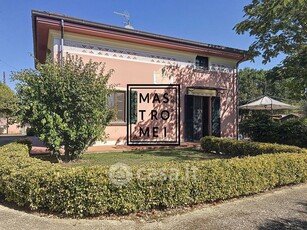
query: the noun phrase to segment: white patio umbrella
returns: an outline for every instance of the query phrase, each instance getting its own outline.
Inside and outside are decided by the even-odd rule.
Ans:
[[[264,96],[259,99],[250,103],[249,103],[238,107],[241,109],[256,110],[280,110],[297,109],[298,107],[288,104],[287,104],[271,98],[267,96]]]

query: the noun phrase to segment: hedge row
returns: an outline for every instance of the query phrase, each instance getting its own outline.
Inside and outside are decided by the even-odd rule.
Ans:
[[[307,181],[307,154],[298,154],[292,153],[275,155],[270,154],[253,157],[227,159],[227,160],[196,161],[163,163],[155,163],[131,168],[131,180],[126,184],[117,184],[109,178],[110,173],[109,168],[100,166],[88,167],[65,168],[51,163],[28,157],[28,148],[18,144],[10,144],[0,148],[0,192],[8,201],[12,201],[21,206],[27,206],[34,210],[39,209],[79,217],[110,213],[125,214],[142,210],[171,208],[183,205],[196,204],[218,200],[223,200],[235,197],[257,193],[279,186]]]
[[[229,139],[218,138],[218,137],[207,136],[201,139],[201,143],[202,149],[206,152],[228,155],[233,156],[246,156],[248,155],[253,156],[262,154],[273,153],[289,152],[294,153],[307,153],[307,149],[301,148],[295,146],[291,146],[278,144],[264,143],[258,142],[240,141]]]
[[[16,143],[26,145],[28,148],[29,153],[30,153],[33,145],[33,141],[31,139],[25,138],[19,138],[15,140]]]

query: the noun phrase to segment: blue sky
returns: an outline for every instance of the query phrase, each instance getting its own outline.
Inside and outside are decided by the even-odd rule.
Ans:
[[[248,4],[251,0],[155,0],[114,0],[110,1],[104,0],[0,0],[0,29],[1,33],[0,38],[1,49],[0,56],[0,72],[2,81],[2,71],[6,72],[8,85],[13,89],[15,84],[8,79],[11,71],[17,71],[26,68],[34,68],[33,53],[33,46],[31,12],[32,9],[53,12],[102,23],[118,26],[123,26],[123,18],[113,13],[115,11],[121,12],[126,11],[130,12],[132,25],[139,30],[186,39],[191,40],[243,49],[247,49],[254,39],[247,34],[243,35],[237,35],[233,29],[234,25],[243,20],[243,7]],[[255,63],[250,62],[246,62],[240,65],[240,68],[249,67],[259,69],[269,69],[281,62],[279,57],[266,65],[262,65],[260,57]]]

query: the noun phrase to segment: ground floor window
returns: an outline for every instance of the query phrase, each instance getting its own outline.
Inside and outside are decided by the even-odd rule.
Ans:
[[[109,97],[109,105],[110,107],[115,109],[115,117],[113,120],[113,122],[126,122],[126,115],[125,96],[125,91],[114,91]]]

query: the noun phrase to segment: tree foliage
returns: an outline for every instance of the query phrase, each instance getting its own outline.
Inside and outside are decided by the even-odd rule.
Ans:
[[[274,71],[270,70],[260,70],[248,68],[245,68],[239,71],[239,97],[240,105],[262,96],[265,95],[273,96],[273,97],[287,101],[291,97],[289,96],[290,92],[287,85],[288,81],[281,78],[275,75]]]
[[[18,108],[16,102],[17,104],[17,98],[15,94],[6,84],[2,83],[0,83],[0,115],[7,117],[12,117]]]
[[[292,55],[297,53],[301,50],[306,47],[307,37],[307,0],[253,0],[252,3],[244,7],[245,17],[246,19],[235,26],[236,32],[240,34],[247,32],[252,36],[255,36],[255,40],[250,47],[251,54],[254,56],[262,55],[265,64],[278,54],[283,53]]]
[[[300,51],[299,53],[287,56],[283,61],[281,66],[276,67],[272,69],[272,73],[278,78],[283,79],[286,81],[287,86],[289,89],[289,96],[294,99],[297,100],[307,100],[307,46],[306,48]]]
[[[247,68],[242,69],[244,70],[240,70],[239,75],[239,96],[240,104],[244,104],[251,100],[261,96],[265,94],[266,92],[266,71],[264,70],[259,70]]]
[[[304,117],[307,118],[307,101],[302,101],[301,104],[301,109],[303,112]]]
[[[262,56],[264,65],[265,64],[275,57],[282,53],[286,55],[286,58],[282,61],[281,65],[273,69],[274,75],[280,78],[288,80],[288,87],[291,88],[293,93],[290,96],[294,99],[298,100],[307,98],[307,32],[307,0],[253,0],[252,3],[244,7],[245,16],[245,20],[237,24],[234,29],[240,34],[248,32],[250,35],[255,37],[255,41],[249,46],[249,52],[251,57]]]
[[[294,145],[299,147],[306,148],[307,146],[307,125],[303,119],[291,119],[282,122],[274,121],[271,118],[267,113],[256,111],[258,112],[252,114],[248,119],[244,119],[240,124],[240,130],[244,135],[248,135],[253,141],[263,142],[276,143],[290,145]]]
[[[12,77],[20,82],[16,87],[19,100],[20,112],[18,114],[22,121],[30,124],[34,128],[35,132],[39,137],[53,153],[58,153],[61,146],[64,146],[66,159],[67,160],[73,159],[82,153],[98,139],[103,139],[106,137],[105,128],[113,116],[113,112],[108,106],[108,98],[113,88],[107,85],[113,71],[104,74],[104,65],[91,61],[85,64],[81,59],[69,56],[63,60],[63,65],[49,60],[44,64],[38,64],[36,70],[30,69],[14,73]]]

